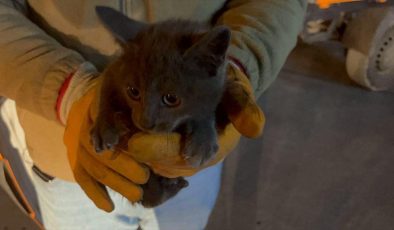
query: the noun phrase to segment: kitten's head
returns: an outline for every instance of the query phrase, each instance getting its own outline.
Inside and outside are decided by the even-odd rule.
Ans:
[[[213,114],[219,102],[224,89],[225,75],[225,57],[230,38],[230,32],[226,27],[220,26],[208,30],[200,24],[188,21],[172,20],[150,25],[140,23],[123,17],[122,23],[129,26],[122,32],[118,32],[117,39],[123,42],[123,54],[117,61],[116,73],[120,80],[119,86],[128,104],[132,109],[132,119],[134,124],[143,131],[166,132],[172,131],[179,125],[188,120],[202,119]]]

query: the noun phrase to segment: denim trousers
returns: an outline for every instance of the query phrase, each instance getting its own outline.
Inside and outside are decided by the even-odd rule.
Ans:
[[[137,229],[139,228],[151,230],[157,229],[164,230],[199,230],[204,229],[215,203],[219,191],[222,163],[221,164],[208,168],[194,176],[187,178],[190,186],[182,190],[172,199],[153,209],[147,209],[138,204],[133,204],[117,193],[109,191],[110,195],[114,202],[115,206],[115,210],[111,213],[107,213],[95,207],[77,184],[57,179],[46,182],[32,172],[33,183],[37,193],[41,216],[44,225],[46,229],[101,229],[105,230],[112,229]]]

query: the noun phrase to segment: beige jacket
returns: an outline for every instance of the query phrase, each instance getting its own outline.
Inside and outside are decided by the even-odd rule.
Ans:
[[[28,0],[29,7],[25,8],[11,0],[0,0],[0,95],[16,100],[20,122],[24,130],[30,154],[34,161],[43,171],[60,178],[72,180],[71,172],[68,166],[65,150],[62,139],[64,129],[56,119],[55,105],[59,89],[65,78],[79,67],[81,63],[87,60],[95,64],[98,69],[102,69],[112,55],[116,54],[118,47],[108,32],[99,21],[95,13],[95,5],[106,5],[119,10],[132,18],[149,22],[164,20],[172,17],[204,21],[212,21],[216,24],[225,24],[232,29],[232,44],[228,54],[237,59],[244,66],[258,97],[270,85],[277,75],[291,49],[295,46],[297,35],[301,28],[307,0],[135,0]]]

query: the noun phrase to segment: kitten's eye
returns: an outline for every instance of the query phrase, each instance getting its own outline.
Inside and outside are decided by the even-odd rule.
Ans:
[[[176,95],[170,94],[166,94],[168,95],[164,95],[162,99],[164,104],[170,107],[175,107],[179,105],[180,104],[180,100]]]
[[[135,100],[139,100],[140,98],[140,94],[139,90],[133,87],[128,86],[127,88],[127,92],[129,96],[130,97]]]

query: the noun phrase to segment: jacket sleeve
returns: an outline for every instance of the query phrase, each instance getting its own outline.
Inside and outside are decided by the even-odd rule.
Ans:
[[[55,107],[59,89],[68,75],[75,71],[84,60],[81,55],[74,51],[66,48],[61,45],[28,19],[23,13],[23,7],[18,7],[17,1],[7,0],[0,0],[0,95],[15,100],[17,104],[21,107],[52,120],[56,120],[56,112]]]
[[[307,0],[229,0],[216,23],[226,25],[231,28],[232,36],[232,43],[229,49],[229,56],[236,59],[242,64],[253,85],[256,97],[259,97],[268,87],[277,76],[287,57],[296,44],[298,34],[301,30],[307,5]]]

